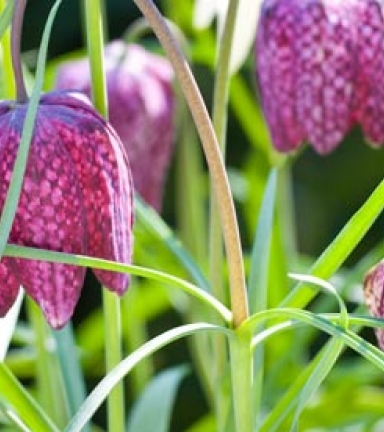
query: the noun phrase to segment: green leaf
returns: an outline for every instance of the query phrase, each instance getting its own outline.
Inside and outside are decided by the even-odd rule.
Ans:
[[[51,9],[44,29],[38,57],[36,75],[36,80],[32,95],[28,106],[21,139],[18,152],[16,158],[11,180],[0,220],[0,231],[2,235],[0,238],[0,257],[3,255],[16,211],[20,195],[30,147],[42,86],[48,45],[50,34],[55,16],[62,0],[57,0]],[[4,364],[0,366],[0,393],[6,396],[8,401],[17,411],[23,422],[32,428],[32,430],[51,431],[57,429],[44,412],[33,400],[10,372],[6,368]]]
[[[53,23],[55,17],[62,0],[57,0],[53,6],[48,17],[44,30],[38,56],[36,74],[36,80],[30,101],[29,101],[20,142],[9,187],[0,220],[0,231],[2,234],[0,237],[0,257],[3,255],[7,242],[19,201],[27,163],[30,145],[32,141],[33,132],[43,83],[48,44]]]
[[[85,399],[86,395],[84,379],[78,359],[79,354],[76,348],[73,333],[72,324],[68,323],[63,329],[52,332],[55,339],[57,348],[56,348],[62,373],[67,402],[69,407],[69,413],[71,417],[75,414]],[[84,432],[90,429],[84,426]]]
[[[9,404],[20,419],[20,422],[28,426],[32,431],[47,432],[57,432],[58,430],[50,418],[49,419],[45,412],[29,394],[4,364],[0,362],[0,394],[5,403]]]
[[[313,372],[322,360],[323,352],[327,349],[324,347],[293,382],[274,408],[264,420],[264,421],[258,430],[261,432],[271,432],[279,430],[281,424],[295,405],[295,401],[300,393],[305,384]]]
[[[227,308],[212,295],[200,288],[188,282],[176,277],[163,272],[143,267],[119,263],[101,259],[84,256],[52,251],[48,250],[8,244],[5,250],[4,256],[16,257],[53,262],[58,262],[80,266],[127,273],[139,276],[145,277],[175,286],[179,288],[203,302],[207,306],[218,313],[224,321],[231,322],[232,318],[231,311]]]
[[[137,431],[144,432],[167,432],[169,429],[171,416],[175,398],[180,383],[188,371],[187,366],[177,366],[160,373],[154,377],[134,406],[131,413],[127,427],[127,432],[133,432]]]
[[[311,325],[332,336],[336,336],[342,339],[344,343],[373,363],[379,368],[384,371],[384,352],[366,341],[361,337],[348,329],[344,329],[339,326],[340,320],[340,314],[334,314],[333,316],[316,314],[301,309],[281,308],[276,308],[269,310],[263,311],[256,313],[245,321],[238,329],[244,331],[252,331],[252,329],[257,329],[260,324],[265,321],[277,319],[282,320],[288,319]],[[374,320],[365,318],[357,318],[348,316],[350,325],[363,322],[370,323],[377,322],[377,327],[384,327],[384,321],[378,319]]]
[[[289,275],[290,277],[299,281],[309,283],[322,288],[325,292],[335,296],[339,304],[340,314],[340,323],[344,328],[348,328],[348,314],[347,309],[341,297],[338,293],[336,289],[328,282],[314,276],[309,275],[305,275],[290,273]]]
[[[298,423],[299,417],[305,406],[318,389],[333,367],[343,350],[344,344],[338,337],[332,339],[325,347],[321,354],[321,358],[317,363],[311,374],[301,389],[298,399],[298,404],[295,413],[291,429],[292,432],[298,430]]]
[[[195,262],[187,250],[183,246],[181,242],[177,239],[172,231],[156,212],[149,206],[145,204],[141,197],[135,196],[135,211],[138,219],[148,231],[164,244],[165,244],[183,266],[195,282],[197,284],[204,290],[208,291],[208,282]]]
[[[337,271],[356,247],[382,211],[384,206],[384,181],[383,179],[366,201],[352,217],[333,241],[317,260],[310,270],[311,274],[326,280]],[[315,297],[318,291],[300,283],[281,304],[285,306],[303,308]]]
[[[267,182],[260,210],[251,258],[251,263],[250,274],[248,283],[249,295],[249,305],[251,313],[262,310],[267,308],[268,279],[268,275],[270,256],[270,249],[274,215],[277,178],[277,170],[272,168]],[[260,343],[255,350],[253,362],[254,376],[253,392],[254,402],[254,415],[257,419],[260,406],[264,371],[264,351],[263,347]]]
[[[267,305],[267,281],[269,257],[275,204],[277,173],[277,169],[272,169],[269,176],[261,206],[253,247],[251,258],[250,274],[248,283],[249,291],[249,300],[251,313],[265,309]]]
[[[337,338],[332,340],[317,354],[315,358],[300,374],[275,406],[271,413],[265,418],[263,424],[258,426],[258,430],[262,432],[269,432],[281,430],[280,425],[289,414],[297,402],[300,398],[300,394],[314,372],[318,383],[322,375],[332,363],[332,357],[337,358],[339,349],[344,349],[337,346],[336,340],[342,345],[346,344],[360,354],[370,361],[381,370],[384,370],[384,353],[366,341],[356,334],[349,330],[343,330],[341,327],[332,325],[331,320],[338,323],[341,319],[340,314],[316,315],[306,311],[287,309],[276,309],[269,311],[264,311],[251,317],[249,322],[268,319],[273,320],[277,318],[284,319],[290,318],[290,321],[285,321],[271,327],[256,335],[252,345],[256,345],[265,339],[273,335],[277,332],[292,328],[298,325],[308,324],[313,325],[320,329]],[[350,325],[364,325],[374,327],[384,327],[384,321],[382,320],[364,316],[357,316],[350,314],[348,320]],[[336,345],[331,348],[327,348],[329,343]],[[302,397],[303,403],[308,398]],[[328,359],[325,357],[329,355]]]
[[[190,324],[174,328],[156,337],[149,341],[127,357],[103,378],[88,397],[80,409],[65,430],[67,432],[80,432],[84,426],[91,418],[116,384],[137,364],[143,359],[151,355],[159,350],[163,347],[171,343],[188,335],[211,331],[221,333],[229,337],[233,335],[232,331],[220,326],[217,326],[205,323],[198,323],[194,324]]]

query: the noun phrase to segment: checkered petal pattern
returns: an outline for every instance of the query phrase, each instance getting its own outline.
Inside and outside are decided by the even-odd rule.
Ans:
[[[105,50],[105,62],[109,108],[109,120],[119,135],[129,156],[135,190],[157,211],[161,211],[163,188],[173,149],[173,124],[174,102],[172,83],[174,74],[170,63],[163,57],[153,54],[134,44],[126,44],[117,40],[108,44]],[[91,93],[91,81],[89,63],[87,59],[83,59],[62,64],[59,68],[56,83],[56,88],[62,90],[74,90],[84,92],[89,98]]]
[[[107,122],[96,113],[85,96],[64,92],[54,92],[41,96],[21,194],[9,239],[10,243],[96,257],[130,264],[131,257],[133,213],[131,176],[127,156],[118,135]],[[52,328],[61,328],[72,315],[80,294],[85,274],[84,268],[64,264],[4,257],[0,263],[0,316],[4,316],[14,302],[20,286],[38,303]],[[0,209],[3,208],[21,136],[27,105],[4,101],[0,105],[0,166]],[[96,270],[96,275],[102,284],[121,296],[128,286],[128,277],[124,274]]]
[[[319,154],[327,154],[338,146],[352,126],[360,124],[367,139],[372,145],[378,146],[384,144],[384,23],[383,2],[376,0],[264,0],[256,38],[256,68],[262,107],[271,135],[272,142],[279,151],[288,152],[297,149],[307,140]]]

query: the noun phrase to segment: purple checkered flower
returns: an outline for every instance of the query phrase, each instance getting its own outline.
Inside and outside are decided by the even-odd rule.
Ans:
[[[367,139],[374,145],[381,145],[384,141],[384,26],[383,3],[377,0],[264,0],[256,40],[257,74],[262,105],[273,143],[279,151],[286,152],[296,149],[305,141],[309,141],[318,153],[325,154],[334,149],[353,125],[360,123]]]
[[[121,41],[114,41],[105,48],[105,61],[110,122],[120,136],[129,156],[135,190],[151,205],[159,211],[161,207],[164,181],[172,154],[173,128],[173,111],[174,101],[172,89],[173,71],[169,62],[162,57],[151,53],[136,45],[132,44],[128,45]],[[56,88],[80,91],[89,96],[91,92],[91,82],[89,64],[87,59],[65,63],[59,68],[57,77]]]
[[[364,293],[367,305],[372,316],[379,318],[384,318],[384,261],[381,261],[369,271],[365,277],[364,282]],[[380,348],[384,351],[384,329],[376,329],[376,334]]]
[[[132,189],[128,160],[119,137],[109,124],[92,109],[89,101],[84,95],[65,92],[53,92],[42,96],[39,104],[27,166],[19,202],[9,239],[10,243],[96,257],[126,263],[131,260],[133,214]],[[15,258],[3,258],[0,263],[0,316],[4,316],[15,301],[20,285],[38,303],[52,328],[60,328],[70,319],[78,300],[84,279],[85,269],[77,266]],[[19,144],[28,103],[1,101],[0,106],[0,211],[3,207]],[[95,270],[95,274],[101,283],[121,296],[128,286],[128,277],[124,274]]]

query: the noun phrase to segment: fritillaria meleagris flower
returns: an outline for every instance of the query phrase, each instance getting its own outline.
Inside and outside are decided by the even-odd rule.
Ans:
[[[384,87],[384,32],[383,3],[377,0],[265,0],[263,4],[256,39],[257,74],[262,105],[273,143],[278,150],[284,152],[296,149],[305,141],[309,141],[318,153],[325,154],[334,149],[353,125],[360,123],[367,138],[374,146],[384,143],[384,105],[383,101]]]
[[[128,160],[119,137],[109,124],[95,112],[85,95],[63,92],[52,92],[42,96],[39,105],[20,199],[9,239],[10,243],[70,253],[87,255],[126,263],[130,263],[132,242],[132,188]],[[18,293],[20,285],[24,287],[27,293],[38,303],[52,328],[60,328],[70,319],[80,294],[86,269],[76,266],[15,258],[3,258],[0,263],[0,316],[4,316],[12,305]],[[27,104],[3,100],[0,104],[0,211],[3,207],[20,140]],[[103,285],[120,295],[126,290],[128,283],[127,275],[95,269],[95,274]]]
[[[109,108],[109,120],[120,136],[129,156],[135,190],[151,205],[159,212],[162,202],[163,184],[172,153],[173,129],[173,107],[174,103],[172,88],[173,73],[170,63],[165,59],[157,55],[153,54],[134,44],[128,45],[121,41],[114,41],[105,48],[105,62]],[[67,89],[81,91],[89,96],[91,91],[89,62],[84,59],[64,64],[59,68],[56,85],[56,89]]]
[[[384,261],[381,261],[369,271],[365,277],[364,282],[364,293],[367,305],[371,314],[377,318],[384,318]],[[376,334],[380,348],[384,351],[384,329],[376,329]]]

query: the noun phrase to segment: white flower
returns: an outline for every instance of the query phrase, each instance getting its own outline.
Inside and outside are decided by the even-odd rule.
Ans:
[[[245,61],[254,42],[260,7],[260,0],[239,0],[239,5],[236,22],[232,52],[231,51],[230,69],[231,73],[235,73]],[[194,12],[194,26],[199,29],[203,29],[209,26],[215,17],[217,17],[218,40],[222,33],[228,8],[229,0],[196,0]]]

